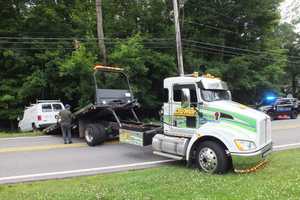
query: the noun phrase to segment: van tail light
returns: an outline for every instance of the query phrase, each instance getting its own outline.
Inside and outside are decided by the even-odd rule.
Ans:
[[[38,121],[42,121],[42,116],[40,115],[38,115],[37,118]]]

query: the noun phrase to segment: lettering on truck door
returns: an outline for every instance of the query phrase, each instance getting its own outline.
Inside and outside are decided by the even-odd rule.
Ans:
[[[173,87],[171,107],[172,119],[172,127],[171,132],[176,135],[191,135],[195,133],[195,129],[197,128],[198,114],[195,108],[195,106],[196,108],[198,103],[196,85],[194,84],[189,84],[181,85],[175,84]]]

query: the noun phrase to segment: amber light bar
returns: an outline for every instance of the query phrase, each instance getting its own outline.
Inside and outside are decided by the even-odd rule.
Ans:
[[[96,65],[94,68],[94,70],[106,71],[113,72],[121,72],[125,70],[123,68],[113,67],[106,66],[100,65]]]

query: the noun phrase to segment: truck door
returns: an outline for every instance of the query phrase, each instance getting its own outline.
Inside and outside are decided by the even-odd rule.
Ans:
[[[170,131],[172,134],[177,135],[190,135],[195,133],[195,130],[198,126],[198,114],[196,110],[195,111],[195,107],[197,107],[198,102],[196,86],[197,85],[193,84],[178,85],[177,84],[173,86],[173,98],[170,100],[172,101],[171,105],[172,123],[172,127]]]
[[[163,108],[162,106],[163,112],[162,121],[164,122],[163,124],[165,133],[168,133],[171,127],[172,123],[172,115],[170,111],[171,111],[171,107],[170,98],[171,97],[170,92],[168,88],[164,88],[163,93]]]

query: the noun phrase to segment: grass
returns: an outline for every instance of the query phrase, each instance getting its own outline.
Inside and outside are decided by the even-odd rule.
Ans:
[[[276,152],[271,157],[271,162],[264,168],[255,173],[247,174],[239,174],[229,173],[225,175],[208,175],[197,170],[187,168],[183,165],[178,164],[149,169],[84,177],[60,180],[54,180],[12,185],[4,185],[0,186],[0,200],[7,200],[16,199],[29,200],[33,199],[40,200],[56,199],[61,200],[73,199],[92,200],[96,199],[103,200],[108,200],[143,199],[147,200],[156,199],[160,200],[173,199],[178,199],[183,200],[187,199],[204,200],[238,200],[242,199],[253,200],[259,199],[268,200],[283,200],[299,200],[300,194],[300,150],[288,150],[290,151]]]
[[[34,136],[37,136],[44,135],[44,133],[39,131],[35,131],[37,132],[0,132],[0,138],[18,137]]]

